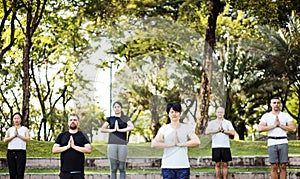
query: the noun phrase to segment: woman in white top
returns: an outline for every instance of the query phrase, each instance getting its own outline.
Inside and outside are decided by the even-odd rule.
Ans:
[[[162,163],[161,167],[163,179],[188,179],[190,176],[190,167],[187,147],[191,147],[195,146],[200,145],[200,141],[198,137],[195,133],[193,126],[186,124],[180,122],[181,112],[181,106],[178,102],[167,103],[167,107],[166,111],[169,117],[170,123],[165,125],[161,127],[152,142],[152,147],[164,149],[164,153],[162,159]]]
[[[12,179],[22,179],[24,178],[24,174],[26,161],[26,142],[29,142],[30,140],[29,132],[27,127],[23,126],[22,125],[22,116],[21,114],[17,112],[17,113],[13,114],[13,126],[8,129],[5,136],[4,141],[6,143],[8,143],[7,159],[10,177]]]

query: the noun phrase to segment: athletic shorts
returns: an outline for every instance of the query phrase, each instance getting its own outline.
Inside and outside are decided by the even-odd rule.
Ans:
[[[232,161],[232,158],[230,148],[212,148],[212,161],[219,162],[225,162]]]
[[[180,168],[176,169],[162,168],[162,173],[163,179],[189,179],[190,175],[190,168]]]
[[[76,173],[64,172],[60,172],[59,176],[60,178],[61,179],[84,179],[85,177],[84,178],[84,173]]]
[[[280,144],[268,146],[269,161],[271,164],[274,163],[288,163],[288,144],[286,143],[284,144]]]

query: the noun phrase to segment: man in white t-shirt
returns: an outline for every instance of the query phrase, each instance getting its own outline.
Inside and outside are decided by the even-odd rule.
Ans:
[[[268,131],[268,147],[269,161],[271,164],[271,179],[278,179],[278,166],[280,169],[280,179],[285,179],[287,174],[286,169],[286,163],[288,163],[288,143],[287,136],[286,132],[296,132],[296,127],[289,114],[280,111],[280,99],[274,96],[271,100],[270,106],[271,104],[272,111],[265,114],[262,117],[259,124],[258,129],[259,132],[263,132]]]
[[[222,107],[218,107],[216,113],[217,117],[218,118],[209,122],[205,132],[205,134],[212,134],[212,159],[215,163],[215,166],[216,178],[219,179],[221,178],[220,171],[221,165],[222,167],[222,173],[223,179],[227,179],[228,177],[228,162],[232,160],[232,158],[230,148],[230,142],[229,135],[234,135],[235,131],[232,124],[229,120],[224,119],[225,109]]]

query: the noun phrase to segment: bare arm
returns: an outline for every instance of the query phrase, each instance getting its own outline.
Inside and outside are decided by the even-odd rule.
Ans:
[[[276,124],[268,126],[267,127],[266,122],[260,122],[258,126],[258,132],[263,132],[268,131],[277,127],[277,125]]]
[[[235,135],[235,130],[234,129],[232,130],[227,130],[225,131],[224,129],[223,133],[227,135]]]
[[[132,122],[130,121],[127,122],[127,127],[122,129],[119,129],[118,125],[117,127],[117,131],[120,132],[126,132],[134,130],[134,126]]]
[[[69,143],[70,144],[70,148],[72,148],[77,151],[84,153],[86,153],[90,154],[92,150],[91,144],[85,144],[84,147],[78,146],[75,145],[73,137],[71,135]]]
[[[85,144],[84,147],[76,146],[74,143],[73,137],[71,136],[67,146],[60,146],[60,144],[57,144],[55,143],[52,149],[52,153],[55,154],[63,152],[71,148],[73,148],[73,149],[83,153],[91,153],[92,149],[91,144]]]
[[[26,129],[25,134],[25,136],[19,135],[17,131],[17,128],[13,136],[10,136],[10,135],[9,131],[6,131],[6,136],[5,134],[4,142],[7,143],[11,141],[12,140],[17,137],[26,142],[29,142],[30,141],[30,137],[28,129]]]
[[[152,148],[156,148],[161,149],[175,146],[175,142],[173,143],[164,143],[163,140],[163,135],[159,133],[158,133],[152,141],[151,146]]]
[[[9,131],[8,129],[6,132],[6,134],[4,138],[4,142],[7,143],[14,139],[16,137],[18,137],[16,135],[10,136]]]
[[[284,125],[280,125],[278,126],[284,130],[288,131],[289,132],[296,132],[296,126],[294,122],[293,121],[289,121],[291,122],[288,122],[286,126]]]
[[[199,138],[195,133],[195,131],[192,131],[189,135],[190,140],[186,142],[182,143],[178,143],[175,145],[180,146],[191,147],[200,145],[200,143],[201,143]]]
[[[105,122],[101,128],[100,131],[103,133],[111,133],[116,131],[116,125],[114,129],[109,129],[108,126],[109,128],[109,123],[107,122]]]
[[[65,151],[69,149],[70,147],[69,143],[67,146],[59,146],[61,145],[56,143],[53,145],[52,152],[53,154],[57,154]]]
[[[207,135],[211,134],[215,134],[221,132],[218,128],[218,130],[214,130],[206,129],[205,134]]]
[[[26,128],[25,135],[26,136],[22,136],[18,134],[17,133],[17,137],[18,137],[24,141],[27,142],[31,141],[30,140],[29,130],[27,129]]]

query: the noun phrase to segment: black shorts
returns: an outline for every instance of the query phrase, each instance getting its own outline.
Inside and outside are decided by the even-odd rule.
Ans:
[[[219,162],[225,162],[232,161],[232,158],[230,148],[212,148],[212,161]]]
[[[84,178],[84,174],[83,172],[79,173],[62,172],[61,171],[59,175],[60,179],[84,179],[85,177]]]

